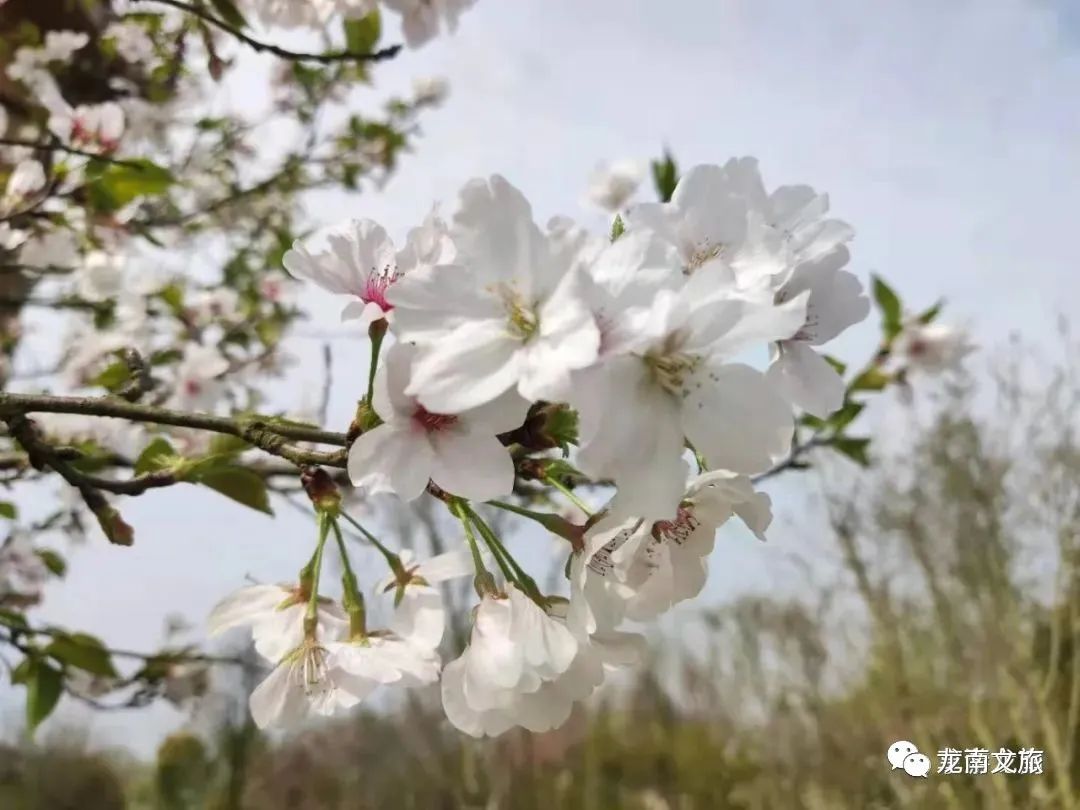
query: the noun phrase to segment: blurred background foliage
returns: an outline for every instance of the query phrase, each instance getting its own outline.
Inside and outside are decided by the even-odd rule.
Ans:
[[[605,693],[561,730],[545,735],[513,734],[481,743],[452,732],[441,715],[436,694],[413,694],[394,712],[373,711],[281,740],[263,738],[244,719],[245,684],[218,696],[214,733],[180,732],[163,741],[155,761],[137,761],[124,752],[88,750],[72,732],[5,749],[0,756],[0,807],[16,810],[138,808],[156,809],[541,808],[668,810],[699,808],[1080,808],[1080,451],[1075,426],[1080,387],[1075,340],[1062,330],[1063,362],[1013,345],[980,380],[955,376],[931,399],[894,407],[877,425],[875,466],[854,475],[845,461],[806,474],[822,481],[820,504],[831,531],[808,536],[801,552],[811,584],[798,595],[746,595],[682,618],[678,636],[655,647],[650,666]],[[1043,774],[938,775],[936,751],[947,747],[1000,749],[1041,748],[1045,753]],[[895,739],[910,739],[934,761],[929,779],[915,779],[889,769],[884,752]],[[724,566],[722,546],[711,561]]]

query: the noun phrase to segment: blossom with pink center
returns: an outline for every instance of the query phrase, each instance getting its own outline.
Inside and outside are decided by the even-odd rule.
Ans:
[[[342,320],[359,320],[363,327],[381,319],[389,320],[393,309],[387,298],[388,290],[406,273],[416,267],[433,265],[448,258],[452,250],[446,235],[445,225],[433,211],[421,226],[410,231],[404,248],[399,252],[383,227],[370,220],[354,220],[316,234],[306,240],[298,240],[283,258],[284,267],[293,276],[308,279],[329,292],[352,297],[341,313]]]
[[[528,403],[513,392],[508,392],[484,406],[452,415],[429,411],[405,393],[415,353],[414,346],[398,343],[386,352],[375,378],[373,406],[384,423],[361,435],[349,449],[348,470],[351,481],[371,494],[391,491],[406,501],[417,498],[431,481],[452,494],[480,501],[508,495],[513,489],[514,469],[510,454],[496,436],[522,425],[528,409]]]
[[[170,401],[170,406],[184,410],[210,410],[218,403],[225,391],[226,383],[219,378],[229,369],[229,362],[216,348],[197,344],[190,344],[185,347],[184,354],[177,368],[177,375],[174,391]]]
[[[924,324],[915,319],[906,323],[893,344],[893,357],[900,367],[908,371],[938,374],[959,366],[964,357],[974,351],[975,346],[966,331],[958,327],[932,323]]]
[[[407,390],[429,409],[444,413],[457,413],[490,403],[511,389],[530,401],[563,399],[571,372],[595,362],[600,335],[581,295],[586,281],[577,255],[560,239],[544,233],[534,222],[532,208],[523,194],[500,175],[468,182],[460,192],[450,231],[455,251],[455,260],[409,272],[388,294],[395,307],[394,333],[398,339],[418,344],[419,350]]]
[[[102,104],[92,105],[83,105],[73,108],[59,108],[52,113],[49,120],[49,128],[60,137],[77,147],[106,154],[114,152],[118,149],[125,127],[125,117],[122,109],[116,102],[107,102]]]
[[[717,529],[736,514],[760,540],[771,521],[771,501],[767,495],[755,492],[749,478],[724,471],[712,471],[691,479],[674,519],[652,522],[636,517],[627,517],[627,510],[618,497],[609,506],[609,514],[589,530],[584,549],[571,560],[571,600],[568,615],[570,626],[577,632],[595,633],[613,629],[624,617],[639,621],[654,618],[675,604],[698,595],[707,577],[707,558],[713,548]]]

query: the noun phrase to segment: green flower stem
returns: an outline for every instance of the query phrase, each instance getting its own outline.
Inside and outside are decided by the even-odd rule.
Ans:
[[[366,401],[370,408],[372,404],[375,375],[377,370],[381,347],[387,328],[386,319],[380,319],[371,323],[369,327],[369,337],[371,341],[371,352]]]
[[[318,537],[316,549],[312,559],[305,571],[310,578],[310,589],[309,598],[304,620],[304,627],[305,635],[309,638],[314,638],[317,626],[319,591],[319,585],[324,551],[332,520],[325,512],[320,512],[318,519]]]
[[[356,520],[344,511],[338,513],[365,537],[383,556],[387,562],[393,574],[399,581],[404,579],[406,575],[403,565],[399,556],[383,545],[375,536]]]
[[[522,569],[513,556],[486,522],[467,504],[462,504],[464,511],[473,522],[503,569],[504,574],[509,581],[514,581],[535,600],[543,601],[543,597],[533,579]],[[508,575],[506,569],[507,564],[513,571],[513,576]]]
[[[530,519],[545,527],[550,532],[570,541],[577,548],[583,541],[584,528],[575,524],[556,514],[538,512],[506,502],[495,500],[487,501],[488,505],[511,512]]]
[[[362,639],[366,637],[366,610],[363,596],[359,590],[356,576],[352,567],[342,532],[336,520],[331,520],[331,526],[335,535],[343,565],[344,572],[342,577],[343,591],[343,605],[350,620],[350,638],[355,639]]]
[[[591,517],[593,513],[592,509],[582,500],[568,487],[557,479],[554,475],[550,477],[545,477],[544,480],[570,500],[573,504],[587,516]]]
[[[474,585],[478,595],[482,598],[488,593],[495,591],[495,585],[493,577],[484,564],[472,526],[467,516],[465,506],[459,499],[453,498],[448,505],[450,510],[462,524],[472,556],[476,575],[474,581]],[[496,557],[501,566],[504,564]]]

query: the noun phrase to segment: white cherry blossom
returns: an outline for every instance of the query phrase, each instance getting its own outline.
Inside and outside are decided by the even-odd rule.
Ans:
[[[469,645],[461,656],[445,668],[442,681],[443,706],[451,723],[472,736],[497,735],[518,724],[543,730],[553,727],[546,709],[555,709],[565,703],[564,690],[575,700],[579,690],[593,688],[596,673],[567,673],[578,660],[582,669],[594,669],[592,660],[578,655],[579,643],[562,620],[549,614],[513,585],[508,585],[505,595],[486,595],[477,609]]]
[[[418,103],[434,105],[442,104],[448,96],[450,91],[450,85],[446,78],[441,76],[423,76],[414,79],[412,86],[414,100]]]
[[[85,300],[99,302],[118,299],[124,291],[126,257],[120,253],[95,251],[86,255],[75,276],[77,294]]]
[[[394,593],[395,609],[390,628],[396,635],[420,647],[435,650],[441,642],[445,628],[445,608],[442,595],[437,587],[442,582],[474,574],[474,566],[469,552],[463,549],[444,553],[418,562],[411,549],[402,549],[398,554],[405,577],[404,583],[392,573],[377,584],[377,591]]]
[[[847,248],[841,244],[825,256],[799,264],[776,294],[776,300],[781,303],[808,290],[806,321],[794,335],[775,344],[774,352],[775,358],[767,375],[793,403],[809,413],[824,418],[842,406],[845,392],[843,380],[834,368],[812,348],[830,341],[850,326],[862,321],[869,313],[870,303],[858,278],[843,269],[850,257]]]
[[[571,562],[572,587],[569,614],[571,626],[589,633],[613,629],[624,617],[636,620],[652,619],[677,603],[698,595],[707,578],[707,558],[713,549],[717,529],[735,515],[761,540],[772,518],[769,496],[755,492],[749,478],[721,470],[698,475],[690,481],[674,520],[652,522],[635,517],[625,518],[627,504],[611,503],[609,513],[587,534],[585,547]]]
[[[643,171],[641,165],[635,161],[625,160],[597,165],[590,177],[586,195],[591,204],[609,212],[620,211],[632,197],[643,180]]]
[[[155,56],[154,44],[145,27],[135,22],[118,21],[108,24],[103,33],[104,38],[112,40],[117,53],[121,58],[132,64],[149,63]]]
[[[335,683],[327,664],[328,650],[317,640],[302,638],[300,643],[284,652],[271,672],[252,692],[249,702],[252,719],[259,728],[279,727],[287,729],[295,728],[313,714],[331,715],[337,707],[342,694]]]
[[[520,426],[525,417],[529,404],[511,390],[485,405],[455,414],[429,412],[415,397],[406,394],[415,348],[399,342],[387,350],[376,375],[373,404],[383,423],[358,437],[349,450],[348,471],[353,484],[372,494],[391,492],[406,500],[412,500],[422,494],[430,480],[452,494],[480,501],[507,495],[513,490],[514,470],[509,452],[495,436]]]
[[[382,0],[383,5],[401,16],[402,30],[408,45],[413,48],[421,46],[436,36],[440,31],[444,23],[450,32],[455,32],[460,14],[475,4],[476,0]]]
[[[23,205],[46,186],[47,180],[44,168],[40,162],[32,159],[25,159],[16,164],[8,178],[4,194],[0,202],[0,209],[10,211]]]
[[[687,439],[711,466],[748,474],[762,471],[789,449],[793,428],[789,404],[758,370],[726,360],[751,345],[791,337],[805,321],[806,293],[781,304],[739,297],[731,292],[730,277],[721,263],[699,268],[680,290],[660,289],[649,306],[618,314],[624,323],[607,331],[619,335],[617,345],[601,363],[575,374],[569,401],[581,412],[579,468],[595,478],[613,478],[625,501],[637,504],[637,514],[652,519],[672,518],[681,495],[687,469],[682,457]]]
[[[75,108],[63,107],[54,111],[49,120],[48,124],[51,131],[64,140],[79,148],[108,153],[112,153],[118,148],[125,129],[125,118],[123,110],[120,105],[114,102],[107,102],[96,105],[81,105]]]
[[[652,228],[678,248],[687,275],[710,262],[722,261],[734,274],[739,287],[746,290],[772,289],[786,278],[797,264],[818,258],[851,238],[853,231],[844,221],[824,218],[828,210],[828,198],[805,186],[786,186],[767,194],[755,158],[736,158],[723,166],[703,165],[692,168],[679,181],[669,203],[647,203],[632,207],[625,216],[628,228]]]
[[[910,320],[893,342],[893,361],[909,371],[938,374],[959,366],[962,360],[976,348],[966,331],[957,327],[936,323],[923,324],[916,320]]]
[[[433,211],[423,225],[410,231],[404,248],[398,253],[384,228],[371,220],[357,220],[323,231],[308,239],[298,241],[283,257],[284,267],[295,276],[308,279],[329,292],[351,296],[354,300],[348,303],[342,311],[342,320],[359,320],[362,327],[383,318],[390,319],[393,308],[387,297],[388,290],[408,271],[450,258],[450,248],[442,222]]]
[[[419,344],[419,353],[407,391],[433,412],[458,413],[488,402],[514,388],[527,400],[534,401],[565,389],[571,371],[589,365],[596,357],[599,340],[597,327],[581,296],[584,276],[573,267],[571,258],[533,223],[531,207],[522,194],[497,174],[488,180],[473,180],[463,188],[450,232],[456,251],[455,263],[423,268],[406,275],[387,295],[395,308],[394,332],[400,339]]]
[[[301,645],[304,639],[303,621],[308,604],[307,595],[295,585],[281,584],[266,584],[243,587],[224,599],[213,609],[208,620],[209,635],[213,636],[235,627],[250,626],[256,651],[271,662],[277,662]],[[318,638],[336,640],[347,629],[348,620],[341,608],[329,600],[320,599],[318,610]]]
[[[196,343],[185,344],[183,355],[177,366],[174,387],[170,402],[172,407],[187,410],[210,410],[219,402],[226,390],[226,383],[221,377],[229,368],[229,362],[217,348]]]
[[[392,684],[407,687],[417,687],[437,681],[440,674],[441,662],[434,648],[416,644],[385,631],[350,640],[328,643],[326,647],[328,655],[326,663],[330,679],[338,691],[336,705],[346,708],[359,704],[380,686]]]

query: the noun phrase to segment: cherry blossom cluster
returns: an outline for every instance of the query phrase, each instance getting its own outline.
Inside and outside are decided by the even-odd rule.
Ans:
[[[474,4],[477,0],[247,0],[243,5],[250,5],[258,19],[266,25],[294,28],[324,29],[330,21],[338,18],[359,19],[376,12],[382,6],[400,18],[404,37],[411,48],[419,47],[437,36],[444,26],[451,32],[455,31],[461,14]]]
[[[445,220],[437,208],[397,246],[383,227],[369,220],[351,221],[296,243],[283,259],[289,273],[347,298],[341,318],[367,326],[373,345],[373,372],[347,459],[350,481],[368,495],[389,494],[407,501],[432,492],[461,520],[468,548],[414,566],[384,548],[399,599],[390,629],[370,632],[356,619],[359,596],[347,589],[343,608],[318,595],[317,563],[309,564],[296,586],[259,586],[236,593],[213,613],[214,629],[251,623],[259,651],[277,666],[251,700],[259,724],[286,723],[353,705],[380,684],[425,684],[439,679],[443,616],[434,582],[471,572],[480,598],[468,647],[441,672],[442,703],[451,722],[469,735],[497,735],[517,725],[537,732],[557,727],[614,669],[635,663],[644,640],[622,624],[652,619],[702,590],[717,529],[735,515],[761,539],[772,518],[769,496],[754,490],[752,480],[790,453],[796,409],[825,418],[844,402],[845,384],[818,348],[867,316],[870,304],[858,279],[846,269],[852,228],[829,215],[827,198],[804,185],[766,191],[753,158],[693,168],[680,180],[669,202],[631,205],[617,217],[610,235],[596,235],[562,217],[538,226],[525,196],[500,175],[467,183]],[[523,454],[509,437],[540,413],[572,414],[574,453],[564,462],[589,479],[615,488],[613,497],[581,525],[499,500],[513,497]],[[570,542],[567,595],[544,595],[470,503],[489,502],[539,521]],[[754,349],[772,355],[766,372],[740,361]],[[331,509],[322,536],[338,526]]]

